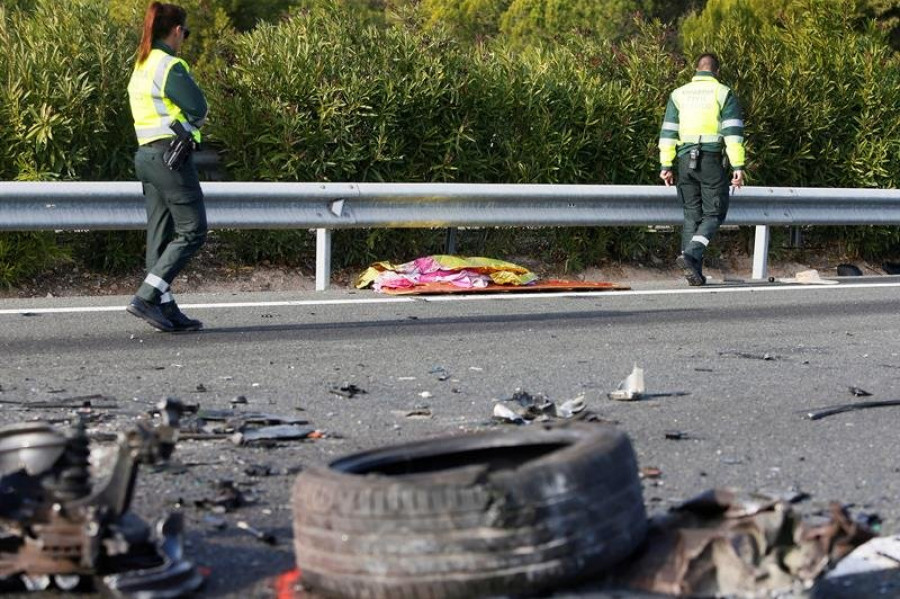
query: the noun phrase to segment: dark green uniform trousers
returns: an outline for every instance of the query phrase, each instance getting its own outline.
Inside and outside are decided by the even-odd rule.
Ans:
[[[136,295],[151,303],[165,303],[173,300],[168,287],[206,240],[207,222],[203,196],[193,158],[189,158],[178,171],[172,171],[162,162],[166,143],[155,143],[139,147],[135,155],[135,166],[137,175],[143,185],[148,219],[146,255],[147,274]]]
[[[705,249],[715,236],[727,213],[729,202],[729,180],[720,152],[701,152],[696,169],[689,168],[689,152],[678,157],[678,172],[677,193],[683,207],[684,223],[682,234],[682,251],[692,256],[701,264]]]

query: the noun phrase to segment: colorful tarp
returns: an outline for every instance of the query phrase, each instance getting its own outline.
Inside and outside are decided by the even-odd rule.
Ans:
[[[468,289],[486,288],[490,284],[520,286],[535,282],[537,277],[525,268],[506,261],[482,257],[463,257],[451,255],[432,255],[418,258],[412,261],[396,265],[389,262],[377,262],[372,265],[357,278],[356,288],[364,288],[370,285],[378,292],[396,289],[407,289],[426,284],[439,283],[448,283],[457,288]]]

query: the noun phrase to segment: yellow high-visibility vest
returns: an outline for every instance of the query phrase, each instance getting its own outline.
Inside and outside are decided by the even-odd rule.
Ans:
[[[721,141],[719,117],[722,107],[730,90],[713,77],[695,77],[692,82],[677,89],[672,94],[672,99],[678,109],[680,122],[679,135],[680,143],[713,143]]]
[[[743,122],[739,113],[731,114],[722,113],[731,90],[711,75],[695,75],[691,82],[673,91],[671,95],[671,101],[677,113],[677,122],[664,122],[659,142],[661,164],[666,168],[672,164],[678,148],[687,144],[718,144],[723,142],[731,164],[736,168],[742,168],[745,161],[745,150],[743,142]]]
[[[135,67],[128,85],[129,98],[138,144],[142,145],[157,140],[175,136],[169,125],[176,120],[181,122],[185,129],[191,133],[196,142],[201,142],[201,134],[199,129],[188,122],[182,110],[165,96],[166,81],[171,70],[176,64],[181,64],[190,73],[187,62],[160,49],[152,49],[147,59]]]

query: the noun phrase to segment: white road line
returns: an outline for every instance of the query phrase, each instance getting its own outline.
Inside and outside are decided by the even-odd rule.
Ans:
[[[772,286],[768,285],[731,287],[729,286],[641,290],[560,292],[538,293],[533,292],[460,295],[413,296],[346,299],[246,302],[199,303],[181,305],[182,308],[199,309],[247,308],[370,304],[393,303],[472,301],[537,300],[552,298],[582,298],[586,297],[610,299],[633,296],[734,293],[751,292],[822,291],[875,288],[900,287],[899,283],[845,283],[837,285],[784,285]],[[103,306],[36,308],[25,307],[8,309],[0,309],[0,315],[109,312],[124,311],[125,305]]]

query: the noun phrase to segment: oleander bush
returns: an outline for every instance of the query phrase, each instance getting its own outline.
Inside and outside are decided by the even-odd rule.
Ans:
[[[674,81],[664,33],[659,27],[625,43],[571,39],[568,45],[534,45],[519,53],[496,43],[480,47],[462,45],[445,31],[404,27],[376,28],[346,17],[342,12],[312,11],[276,25],[266,25],[233,41],[233,67],[220,75],[213,102],[222,116],[209,129],[225,148],[226,165],[234,178],[279,181],[385,181],[551,183],[652,183],[656,176],[655,139],[667,90]],[[363,253],[344,247],[334,256],[399,259],[411,256],[413,247],[433,247],[429,242],[413,241],[416,236],[437,237],[420,231],[366,231]],[[236,233],[232,242],[251,244],[279,233]],[[339,241],[359,238],[357,234],[339,235]],[[269,257],[290,262],[290,255]]]
[[[185,49],[212,107],[206,137],[217,148],[232,179],[255,181],[355,181],[658,184],[656,140],[668,92],[691,78],[693,58],[702,51],[716,51],[723,60],[722,80],[733,88],[744,105],[750,185],[896,188],[900,182],[900,56],[890,48],[884,26],[889,10],[872,17],[877,0],[711,0],[676,29],[655,21],[633,20],[634,32],[620,40],[601,33],[534,35],[526,45],[498,31],[477,41],[427,19],[422,9],[441,5],[435,0],[410,10],[408,0],[383,3],[390,15],[378,20],[379,0],[272,0],[249,10],[238,0],[187,0],[193,34]],[[53,0],[17,0],[0,5],[0,180],[132,180],[132,154],[135,144],[125,90],[132,67],[143,3],[133,0],[65,0],[65,11]],[[575,270],[609,260],[667,259],[676,251],[677,237],[634,228],[562,228],[461,235],[460,251],[531,256]],[[50,234],[0,234],[0,285],[13,285],[31,269],[64,256],[104,270],[138,269],[143,261],[140,232],[58,236]],[[374,259],[402,260],[443,249],[445,230],[342,230],[335,234],[336,266],[362,266]],[[312,238],[306,231],[217,232],[220,254],[245,262],[312,263]],[[850,257],[876,258],[898,253],[898,229],[882,227],[816,228],[806,232],[808,243],[839,247]],[[514,6],[510,0],[447,3],[474,11]],[[250,30],[239,34],[232,24],[243,18]]]
[[[112,22],[105,2],[72,0],[61,11],[58,3],[45,0],[20,1],[0,6],[0,132],[0,180],[112,180],[131,178],[131,156],[134,145],[130,114],[123,88],[131,71],[131,56],[136,43],[129,33]],[[9,286],[72,254],[72,248],[60,244],[52,233],[8,233],[0,235],[0,286]]]

